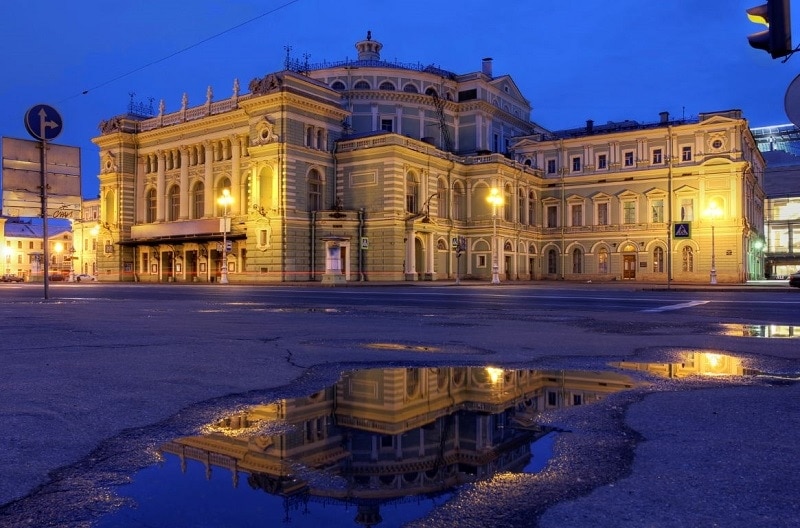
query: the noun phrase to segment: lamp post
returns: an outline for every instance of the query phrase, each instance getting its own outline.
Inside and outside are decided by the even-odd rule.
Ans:
[[[493,231],[492,246],[492,277],[491,284],[500,284],[499,273],[498,255],[499,251],[497,247],[497,207],[503,205],[504,201],[502,196],[497,188],[492,188],[487,200],[492,206]]]
[[[715,228],[714,221],[722,215],[722,211],[717,204],[718,203],[711,201],[704,214],[711,220],[711,259],[710,280],[710,284],[714,285],[717,284],[717,277],[715,263]]]
[[[218,199],[218,203],[223,207],[223,243],[222,254],[223,252],[220,283],[223,284],[228,284],[227,247],[228,214],[228,207],[233,201],[233,199],[228,188],[224,188],[222,194]]]

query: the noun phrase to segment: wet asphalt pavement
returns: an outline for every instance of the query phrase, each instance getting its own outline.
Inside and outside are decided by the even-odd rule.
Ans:
[[[65,526],[89,526],[91,511],[113,506],[113,498],[81,481],[82,470],[105,458],[130,471],[150,463],[144,453],[155,443],[194,431],[207,417],[208,407],[224,406],[260,391],[296,396],[334,382],[342,371],[373,366],[478,365],[600,369],[610,360],[664,361],[680,350],[711,350],[743,357],[749,365],[778,376],[737,379],[651,381],[651,386],[611,396],[596,405],[571,408],[542,418],[561,430],[552,461],[541,474],[512,476],[475,485],[412,526],[671,527],[800,526],[800,499],[800,387],[790,377],[800,372],[800,339],[743,339],[703,334],[695,328],[715,321],[692,321],[692,332],[682,332],[689,322],[676,315],[671,326],[639,336],[635,330],[653,323],[647,314],[633,316],[627,331],[614,331],[613,314],[598,314],[588,320],[575,314],[542,314],[542,318],[512,318],[489,312],[478,320],[455,313],[432,316],[390,307],[361,311],[342,307],[304,312],[269,310],[212,299],[191,299],[173,303],[106,299],[3,300],[0,296],[0,327],[3,337],[0,406],[3,434],[0,443],[0,526]],[[429,349],[369,349],[366,342],[424,343]]]

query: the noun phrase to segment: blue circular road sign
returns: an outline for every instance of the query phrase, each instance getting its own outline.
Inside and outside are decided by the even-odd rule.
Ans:
[[[32,107],[26,112],[24,121],[26,129],[30,135],[36,139],[43,141],[49,141],[54,139],[60,134],[63,127],[62,118],[56,109],[48,105],[42,104],[37,104]]]

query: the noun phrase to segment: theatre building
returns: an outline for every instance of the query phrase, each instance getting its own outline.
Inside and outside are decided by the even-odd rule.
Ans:
[[[192,106],[184,94],[176,111],[161,102],[156,115],[125,114],[103,121],[95,141],[100,154],[100,253],[97,258],[98,280],[258,283],[312,281],[334,284],[348,281],[592,279],[662,281],[671,270],[677,280],[708,282],[712,266],[720,281],[739,282],[763,271],[749,249],[763,234],[763,198],[759,181],[764,165],[739,111],[703,114],[696,121],[663,119],[654,125],[590,126],[578,131],[550,132],[531,120],[532,107],[509,75],[494,76],[491,59],[482,59],[478,72],[458,74],[437,67],[381,60],[382,44],[369,35],[356,44],[357,60],[305,65],[287,58],[284,70],[252,79],[243,89],[236,79],[228,95],[218,99],[210,86],[202,103]],[[682,232],[672,233],[679,219]]]

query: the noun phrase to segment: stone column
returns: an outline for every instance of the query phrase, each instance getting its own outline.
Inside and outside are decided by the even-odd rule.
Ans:
[[[408,280],[416,274],[415,263],[415,241],[413,228],[406,230],[405,265],[405,271],[406,279]]]
[[[136,204],[134,218],[134,223],[144,222],[146,217],[145,214],[145,207],[147,207],[145,196],[145,182],[146,176],[145,169],[147,165],[145,156],[140,156],[137,162],[137,167],[135,179],[135,202]]]
[[[189,157],[188,148],[184,146],[179,147],[180,159],[180,198],[179,219],[184,220],[189,219],[189,205],[191,202],[191,193],[189,187]]]
[[[159,150],[156,154],[157,158],[157,177],[156,200],[156,222],[163,222],[165,219],[165,167],[166,163],[164,151]]]
[[[234,199],[231,208],[231,215],[239,215],[246,211],[245,205],[243,199],[243,191],[241,183],[241,152],[240,137],[234,134],[230,139],[232,151],[231,156],[231,194]]]
[[[213,161],[214,157],[213,148],[213,144],[209,141],[204,141],[204,184],[205,188],[204,205],[204,217],[215,217],[215,191],[213,177]]]

